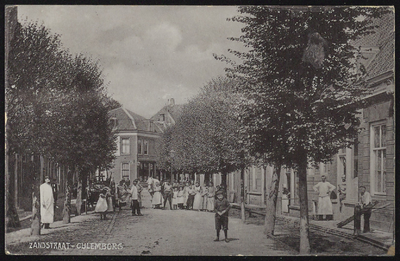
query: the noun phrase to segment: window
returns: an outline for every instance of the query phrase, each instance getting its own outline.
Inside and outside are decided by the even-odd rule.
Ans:
[[[165,114],[160,114],[159,122],[160,121],[165,121]]]
[[[128,155],[126,154],[130,154],[130,142],[129,138],[122,138],[122,143],[121,154]]]
[[[371,163],[370,161],[371,167],[371,191],[375,194],[386,194],[386,127],[383,123],[379,125],[377,124],[375,125],[371,125],[371,135],[370,139],[371,155]]]
[[[146,141],[143,141],[143,154],[148,155],[148,141],[144,140]]]
[[[138,154],[142,154],[143,153],[142,150],[142,140],[138,140]]]
[[[130,175],[129,163],[122,163],[122,179],[128,178],[128,180]]]
[[[118,119],[116,118],[110,118],[110,119],[109,121],[111,126],[113,130],[117,128],[118,126]]]

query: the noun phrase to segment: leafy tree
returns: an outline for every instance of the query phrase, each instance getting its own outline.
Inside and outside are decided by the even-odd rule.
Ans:
[[[14,36],[10,44],[9,61],[7,70],[9,74],[9,85],[6,89],[6,94],[8,118],[8,128],[7,139],[9,146],[9,155],[18,154],[31,154],[37,159],[39,155],[44,156],[50,156],[49,141],[52,131],[51,126],[47,124],[47,112],[50,105],[55,100],[51,100],[55,91],[61,86],[64,78],[62,62],[65,54],[61,47],[61,43],[58,35],[51,34],[50,31],[43,26],[36,23],[27,23],[24,25],[17,23],[15,29]],[[40,234],[40,227],[39,194],[40,178],[37,178],[34,184],[32,229],[31,233],[36,234]],[[38,168],[33,168],[33,174],[37,174]]]
[[[366,90],[364,84],[355,82],[362,76],[356,68],[356,51],[350,41],[374,32],[374,27],[369,25],[372,17],[378,17],[389,10],[385,8],[346,7],[291,7],[246,6],[237,8],[240,15],[229,20],[245,24],[242,29],[243,35],[238,38],[229,38],[234,41],[242,42],[250,50],[243,52],[229,50],[243,62],[237,64],[222,56],[217,58],[228,62],[233,66],[226,69],[228,76],[236,79],[241,83],[236,90],[246,97],[241,110],[241,126],[250,138],[246,141],[253,146],[253,154],[264,158],[269,163],[279,167],[284,166],[297,169],[299,176],[300,216],[300,254],[310,254],[308,215],[307,183],[306,176],[307,162],[328,162],[342,145],[350,146],[357,131],[359,121],[356,116],[356,107],[355,103]],[[276,204],[277,187],[279,183],[279,172],[277,172],[274,189],[268,204]],[[272,219],[267,211],[266,233],[273,233]]]
[[[100,68],[97,63],[81,55],[77,55],[73,60],[69,71],[71,87],[68,91],[63,94],[63,102],[54,105],[53,110],[53,125],[58,127],[57,132],[53,134],[54,140],[51,147],[56,150],[53,155],[58,161],[66,165],[72,172],[68,175],[67,190],[71,188],[70,182],[73,173],[77,173],[78,178],[77,213],[80,214],[83,183],[87,180],[87,176],[98,168],[109,168],[114,157],[113,153],[115,144],[111,127],[108,122],[108,108],[105,104],[104,86]],[[70,197],[66,197],[64,207],[64,222],[68,223],[70,219]]]
[[[168,156],[169,151],[175,151],[174,159],[174,169],[189,172],[195,172],[214,173],[221,172],[223,179],[222,183],[226,186],[226,174],[242,167],[246,160],[243,148],[238,130],[237,119],[237,101],[240,97],[232,92],[234,82],[225,78],[218,78],[211,81],[202,89],[200,93],[186,104],[182,110],[183,112],[176,124],[165,132],[162,139],[163,146],[162,155],[158,157],[160,162],[169,162],[172,160]]]
[[[64,221],[69,223],[70,191],[72,174],[77,173],[80,184],[89,173],[94,171],[97,167],[109,167],[113,159],[114,139],[108,121],[108,108],[118,104],[107,96],[101,69],[98,63],[82,55],[73,56],[63,49],[58,34],[52,34],[45,26],[30,22],[23,25],[18,24],[10,47],[9,76],[9,86],[6,90],[9,128],[7,137],[10,145],[9,154],[30,154],[51,159],[68,167],[66,202],[64,209]],[[39,192],[40,178],[36,178],[34,193],[32,233],[39,234],[40,230]],[[78,211],[80,211],[79,203],[81,196],[81,190],[78,196]],[[37,176],[37,171],[32,173]]]

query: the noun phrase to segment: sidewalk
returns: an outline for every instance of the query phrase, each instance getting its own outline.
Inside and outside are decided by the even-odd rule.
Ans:
[[[341,228],[337,228],[336,224],[340,221],[320,221],[309,219],[310,229],[312,229],[340,236],[350,239],[354,239],[353,232],[353,222],[346,225]],[[393,239],[393,233],[390,233],[378,230],[373,230],[369,233],[364,233],[357,237],[356,239],[363,242],[368,243],[377,247],[387,250],[394,244]],[[278,216],[277,219],[285,222],[289,222],[295,224],[299,222],[299,217],[283,216]]]
[[[100,218],[92,211],[87,214],[83,213],[82,215],[78,216],[71,216],[71,222],[67,224],[63,224],[63,221],[56,221],[50,225],[51,229],[41,229],[41,235],[37,236],[31,236],[30,233],[31,228],[26,228],[11,232],[5,234],[5,241],[6,245],[27,242],[40,239],[40,236],[55,232],[56,231],[67,229],[72,226],[74,226],[78,223],[88,220]],[[112,222],[111,215],[109,215],[109,222]]]

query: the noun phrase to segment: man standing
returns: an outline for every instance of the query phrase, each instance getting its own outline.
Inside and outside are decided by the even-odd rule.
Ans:
[[[54,203],[53,190],[51,185],[50,184],[50,179],[47,175],[45,178],[45,183],[43,183],[40,187],[40,193],[41,215],[41,222],[46,230],[50,228],[50,223],[54,223]]]
[[[164,183],[164,210],[166,205],[167,200],[169,200],[170,210],[172,210],[172,187],[168,180]]]
[[[143,187],[140,183],[138,179],[136,179],[136,181],[137,185],[136,185],[138,192],[138,196],[139,208],[142,208],[142,197],[141,193],[143,189]]]
[[[324,215],[326,216],[326,220],[332,220],[333,218],[333,210],[332,203],[330,198],[330,194],[335,188],[335,186],[326,181],[326,176],[322,174],[321,179],[322,181],[317,184],[313,187],[314,191],[318,192],[319,193],[318,206],[318,220],[322,220]]]
[[[140,208],[138,198],[138,190],[137,186],[138,180],[134,180],[131,187],[130,191],[131,195],[131,202],[132,216],[138,215],[136,216],[142,216],[141,211],[140,213]]]
[[[361,215],[364,215],[364,233],[370,232],[370,221],[372,206],[371,197],[369,192],[367,192],[365,187],[361,185],[360,190],[360,199],[359,204],[355,206],[354,217],[354,232],[356,236],[360,234],[361,228]]]

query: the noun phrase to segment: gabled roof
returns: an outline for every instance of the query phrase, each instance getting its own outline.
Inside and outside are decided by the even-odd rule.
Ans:
[[[388,13],[378,19],[374,19],[371,25],[375,26],[376,24],[378,27],[374,29],[375,33],[368,35],[364,36],[357,40],[352,43],[356,48],[363,47],[376,47],[379,49],[375,56],[367,66],[366,70],[368,75],[367,74],[367,79],[370,79],[392,70],[394,70],[394,52],[395,48],[394,44],[395,38],[395,31],[394,22],[395,18],[394,13]]]
[[[156,126],[155,125],[152,120],[146,119],[146,118],[131,111],[122,107],[118,108],[117,108],[110,111],[109,112],[110,117],[116,118],[118,121],[118,125],[117,123],[116,129],[120,131],[141,131],[161,133],[161,130]]]
[[[159,115],[163,114],[168,115],[172,118],[175,123],[182,113],[182,109],[184,105],[176,104],[172,105],[167,105],[165,106],[159,111],[154,115],[150,118],[155,121],[159,121]]]

